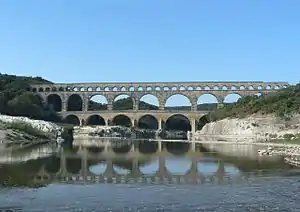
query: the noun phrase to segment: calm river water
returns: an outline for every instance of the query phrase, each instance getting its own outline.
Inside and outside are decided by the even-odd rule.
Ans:
[[[279,157],[270,157],[258,158],[246,156],[248,154],[236,154],[239,150],[235,147],[232,154],[226,149],[226,154],[211,152],[201,144],[193,145],[185,143],[168,143],[148,141],[99,141],[97,146],[74,146],[70,148],[61,148],[49,145],[44,145],[17,151],[1,151],[0,156],[0,211],[26,211],[30,212],[41,211],[104,211],[147,211],[151,212],[160,211],[176,211],[180,212],[199,211],[300,211],[300,170],[284,163],[283,159]]]

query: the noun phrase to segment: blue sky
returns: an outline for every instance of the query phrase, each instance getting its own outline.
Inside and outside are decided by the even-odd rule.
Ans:
[[[287,81],[291,83],[299,82],[300,48],[300,0],[206,0],[153,0],[149,1],[133,0],[88,0],[84,1],[72,0],[0,0],[0,72],[21,75],[40,76],[56,82],[127,81],[171,81],[244,80]]]

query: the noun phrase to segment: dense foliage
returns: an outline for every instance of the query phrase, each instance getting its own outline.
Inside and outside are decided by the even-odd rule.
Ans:
[[[269,114],[274,114],[279,117],[286,119],[288,119],[296,113],[300,113],[300,82],[299,84],[282,89],[277,91],[278,92],[271,93],[267,95],[257,96],[246,96],[239,99],[236,103],[232,104],[227,104],[222,108],[214,111],[207,115],[207,120],[213,121],[222,119],[228,117],[233,117],[242,118],[252,114],[262,114],[260,115]]]
[[[41,98],[33,93],[28,91],[30,84],[52,83],[40,77],[27,77],[11,75],[4,74],[0,74],[0,113],[15,116],[24,116],[29,117],[35,119],[39,119],[53,121],[59,121],[60,119],[52,109],[46,105]]]

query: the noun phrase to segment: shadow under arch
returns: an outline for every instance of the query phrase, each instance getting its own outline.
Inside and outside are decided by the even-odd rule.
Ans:
[[[92,115],[88,117],[86,123],[86,125],[104,125],[102,126],[106,125],[104,118],[99,115]]]
[[[131,149],[132,148],[132,144],[126,144],[126,145],[119,147],[121,146],[116,146],[112,147],[113,152],[115,152],[117,154],[124,154],[128,153]]]
[[[66,123],[78,126],[80,125],[80,121],[78,117],[75,115],[69,115],[65,117],[64,120]]]
[[[81,96],[77,94],[71,94],[73,95],[69,96],[67,106],[67,111],[82,111],[82,107],[83,103]]]
[[[166,142],[165,147],[168,152],[174,155],[182,155],[186,154],[189,150],[190,149],[190,145],[189,143],[177,142]]]
[[[51,174],[54,174],[59,172],[60,168],[60,160],[61,160],[60,158],[55,156],[51,156],[47,162],[46,162],[45,166],[45,170]]]
[[[51,94],[47,96],[47,103],[53,110],[59,112],[57,111],[62,111],[62,102],[61,97],[57,94]]]
[[[80,172],[82,167],[81,166],[81,159],[73,158],[67,158],[66,161],[66,168],[69,173],[78,174]]]
[[[128,116],[120,114],[120,115],[115,116],[112,121],[113,125],[128,127],[131,127],[132,125],[131,119]]]
[[[165,129],[168,130],[188,131],[191,131],[191,124],[189,119],[185,116],[181,114],[175,114],[168,118],[165,124]]]
[[[145,154],[152,154],[157,152],[158,148],[158,143],[156,142],[151,142],[147,141],[145,142],[139,142],[138,147],[140,153]]]
[[[86,147],[86,148],[88,152],[89,153],[94,154],[98,154],[103,152],[105,148],[106,147]]]
[[[138,128],[143,129],[158,129],[159,125],[158,120],[152,115],[145,115],[141,117],[138,121]]]

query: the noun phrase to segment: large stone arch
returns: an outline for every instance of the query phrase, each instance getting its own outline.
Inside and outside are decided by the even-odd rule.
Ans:
[[[139,118],[138,123],[138,128],[145,129],[158,129],[159,127],[159,123],[157,119],[157,118],[152,115],[146,114],[148,115],[145,115]]]
[[[135,99],[130,95],[126,93],[120,93],[116,95],[115,95],[113,99],[113,103],[112,108],[114,110],[133,110],[134,108],[135,103]],[[119,97],[121,97],[121,98],[120,100]],[[122,98],[121,96],[122,96],[124,97]]]
[[[106,125],[105,119],[99,115],[95,115],[97,114],[93,115],[92,115],[88,117],[86,121],[86,125],[102,125],[102,126]]]
[[[80,119],[75,115],[69,115],[65,117],[64,120],[66,123],[71,124],[78,126],[80,125]]]
[[[175,110],[191,110],[192,104],[191,96],[190,98],[188,95],[180,93],[181,92],[177,92],[169,95],[165,98],[165,103],[164,108],[168,110],[168,109]],[[179,98],[182,98],[182,100],[179,100]],[[181,101],[181,103],[178,102]],[[174,103],[177,102],[179,103]]]
[[[108,108],[108,99],[105,95],[99,94],[95,94],[91,96],[90,97],[88,103],[88,110],[91,111],[107,110]]]
[[[226,104],[233,103],[237,102],[241,97],[242,99],[242,95],[237,92],[233,92],[228,94],[224,97],[223,103]]]
[[[219,101],[216,95],[212,94],[214,93],[204,93],[200,95],[197,99],[197,109],[199,110],[208,111],[216,109],[218,105]]]
[[[139,102],[139,110],[158,110],[160,105],[159,104],[159,98],[153,94],[149,93],[146,93],[141,96],[140,95]]]
[[[69,96],[67,104],[67,111],[82,111],[83,107],[83,101],[80,95],[76,94],[71,94],[73,95]]]
[[[122,114],[118,114],[120,115],[115,116],[112,120],[113,125],[122,126],[128,127],[132,127],[132,122],[130,118],[130,117],[127,116]]]
[[[47,96],[47,103],[53,110],[58,112],[61,111],[62,111],[62,101],[61,97],[57,94],[51,94]]]
[[[172,115],[166,119],[165,125],[165,129],[168,130],[188,131],[191,131],[192,128],[190,119],[184,115],[180,114],[174,114]]]

